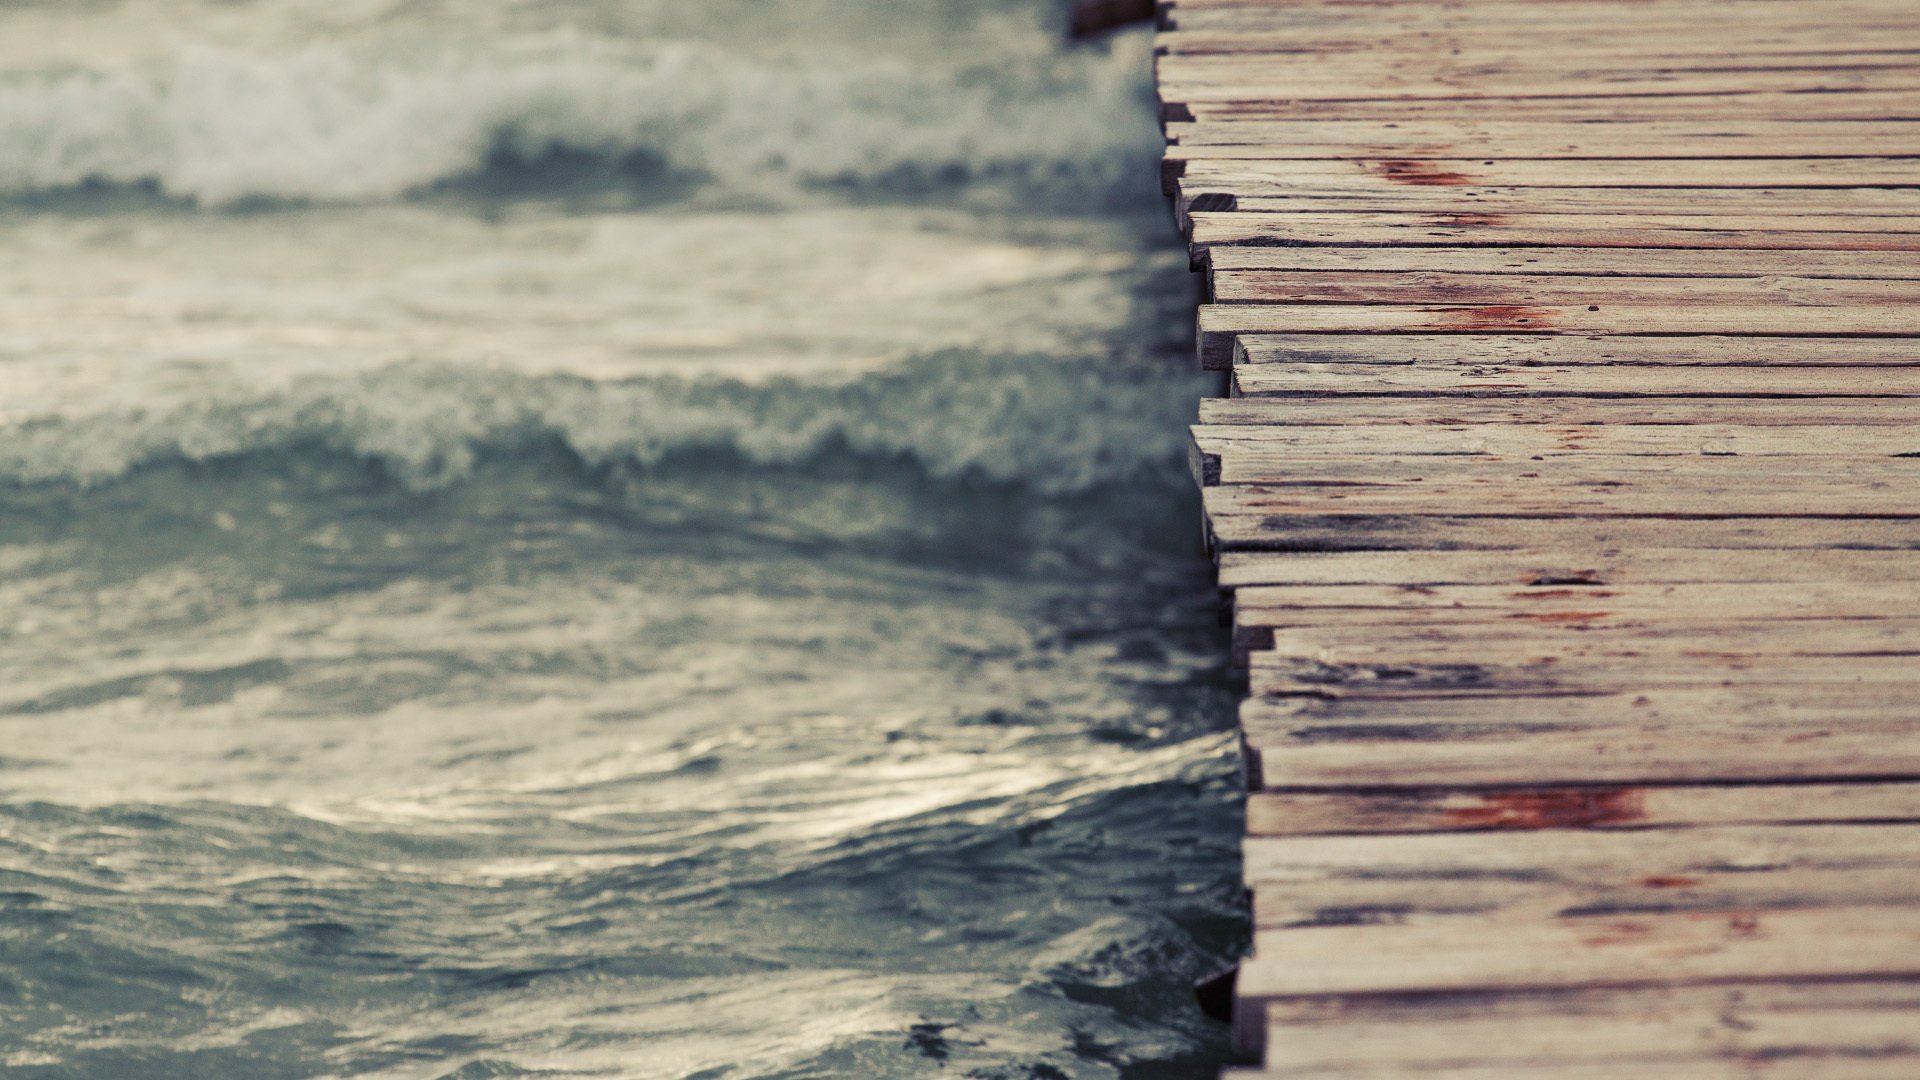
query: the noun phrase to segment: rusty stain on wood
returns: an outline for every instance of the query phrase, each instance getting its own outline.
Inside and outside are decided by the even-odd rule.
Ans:
[[[1532,791],[1492,792],[1474,796],[1476,803],[1450,810],[1445,817],[1448,823],[1462,828],[1535,829],[1575,828],[1622,824],[1639,820],[1645,814],[1641,792],[1631,788],[1606,789],[1551,789]]]
[[[1380,160],[1366,163],[1369,168],[1384,178],[1396,184],[1415,186],[1459,186],[1474,183],[1474,178],[1465,173],[1451,170],[1428,161],[1408,160]]]
[[[1553,329],[1553,313],[1546,309],[1516,304],[1501,304],[1459,308],[1431,308],[1426,310],[1438,316],[1437,323],[1448,329],[1466,332],[1482,332],[1508,330],[1543,331]]]

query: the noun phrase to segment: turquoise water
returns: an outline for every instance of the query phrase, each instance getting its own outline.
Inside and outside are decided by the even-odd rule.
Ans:
[[[1242,947],[1237,782],[1223,644],[1180,439],[1202,385],[1191,372],[1186,265],[1157,194],[1146,40],[1065,49],[1050,8],[924,0],[690,4],[487,0],[92,0],[0,5],[0,1073],[25,1080],[571,1077],[1208,1077],[1225,1041],[1186,990]]]

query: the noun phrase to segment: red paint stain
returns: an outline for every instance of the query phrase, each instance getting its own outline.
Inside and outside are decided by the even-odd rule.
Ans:
[[[1578,590],[1566,588],[1554,588],[1516,592],[1509,595],[1516,599],[1559,599],[1582,598],[1604,598],[1618,596],[1617,592],[1610,590]]]
[[[1469,331],[1531,330],[1536,331],[1552,329],[1551,312],[1541,308],[1518,305],[1485,305],[1467,308],[1432,309],[1446,329]]]
[[[1461,828],[1531,830],[1557,828],[1587,828],[1625,824],[1641,820],[1645,815],[1644,798],[1639,790],[1633,788],[1542,789],[1491,793],[1477,796],[1472,804],[1449,809],[1444,816],[1447,824]]]
[[[1640,883],[1643,887],[1664,889],[1669,888],[1689,888],[1697,886],[1699,882],[1696,878],[1673,875],[1653,875],[1642,879]]]
[[[1385,179],[1401,184],[1421,186],[1458,186],[1472,183],[1472,178],[1466,174],[1444,169],[1432,162],[1409,160],[1386,160],[1372,163],[1374,170]]]
[[[1608,923],[1599,933],[1581,939],[1582,944],[1588,947],[1600,947],[1616,945],[1631,944],[1645,940],[1654,933],[1654,927],[1645,923],[1626,921]]]

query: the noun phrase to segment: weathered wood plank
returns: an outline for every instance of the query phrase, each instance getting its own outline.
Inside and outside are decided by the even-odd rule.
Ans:
[[[1184,181],[1188,192],[1215,191],[1247,197],[1286,194],[1309,189],[1325,193],[1467,188],[1670,189],[1910,188],[1920,184],[1920,165],[1911,157],[1814,158],[1796,157],[1704,159],[1603,159],[1569,160],[1487,158],[1483,157],[1336,161],[1263,158],[1251,153],[1235,158],[1217,152],[1198,159],[1184,156],[1181,148],[1170,148],[1163,173],[1171,181]]]
[[[1578,547],[1594,543],[1719,549],[1804,550],[1838,547],[1920,551],[1920,519],[1830,517],[1807,513],[1738,517],[1686,517],[1648,513],[1643,516],[1597,513],[1571,513],[1553,518],[1501,518],[1496,529],[1485,515],[1427,508],[1421,514],[1305,513],[1240,498],[1233,487],[1212,487],[1205,492],[1209,537],[1217,551],[1343,551],[1498,550],[1551,546]]]
[[[1920,415],[1919,260],[1920,8],[1893,0],[1176,0],[1159,39],[1158,78],[1171,142],[1163,177],[1208,287],[1198,326],[1203,364],[1232,370],[1233,399],[1203,404],[1192,456],[1252,693],[1240,715],[1253,788],[1247,870],[1260,934],[1237,991],[1236,1042],[1270,1045],[1268,1076],[1333,1077],[1911,1076],[1920,1060],[1920,694]]]
[[[1596,907],[1603,897],[1629,896],[1648,906],[1662,906],[1717,891],[1739,891],[1743,873],[1774,897],[1791,898],[1790,888],[1817,888],[1817,877],[1907,870],[1906,881],[1882,875],[1873,884],[1898,890],[1891,895],[1861,892],[1855,898],[1878,903],[1920,900],[1920,825],[1891,823],[1845,823],[1782,825],[1718,825],[1687,828],[1652,828],[1646,817],[1647,799],[1676,792],[1696,800],[1704,788],[1597,788],[1503,793],[1490,811],[1508,825],[1485,829],[1473,820],[1460,829],[1411,833],[1250,837],[1245,846],[1245,878],[1256,892],[1293,900],[1293,912],[1269,911],[1265,927],[1311,915],[1320,902],[1338,903],[1340,887],[1362,881],[1423,882],[1431,898],[1417,905],[1423,914],[1485,913],[1446,902],[1451,882],[1546,884],[1547,912]],[[1723,788],[1771,795],[1776,801],[1828,787]],[[1522,890],[1513,897],[1537,911],[1542,893]],[[1883,784],[1864,787],[1906,791],[1912,784]],[[1573,805],[1560,806],[1558,798],[1578,791]]]
[[[1235,591],[1235,616],[1241,626],[1299,626],[1381,621],[1383,616],[1408,625],[1524,619],[1548,622],[1601,622],[1613,618],[1698,620],[1700,612],[1712,612],[1715,620],[1821,618],[1899,618],[1920,613],[1920,589],[1876,581],[1820,581],[1795,583],[1792,589],[1760,590],[1740,582],[1611,582],[1595,585],[1446,584],[1422,585],[1385,584],[1245,586]]]
[[[1472,397],[1395,398],[1330,394],[1301,397],[1207,399],[1201,402],[1200,419],[1203,424],[1326,426],[1466,427],[1552,425],[1588,427],[1631,424],[1676,425],[1724,424],[1797,428],[1898,425],[1920,422],[1920,405],[1907,398],[1686,398]],[[1786,339],[1755,339],[1764,348],[1792,348],[1800,342]],[[1569,339],[1512,337],[1511,341],[1552,342]],[[1817,444],[1818,432],[1804,431],[1810,445]],[[1676,345],[1685,338],[1648,339]]]
[[[1707,455],[1682,459],[1637,455],[1603,458],[1594,454],[1515,460],[1484,456],[1328,455],[1305,457],[1224,456],[1220,465],[1220,487],[1207,489],[1208,508],[1232,513],[1423,514],[1476,514],[1490,518],[1616,515],[1676,517],[1781,516],[1920,518],[1920,460],[1903,458],[1744,458]]]
[[[1228,553],[1219,560],[1219,581],[1223,589],[1265,585],[1526,585],[1530,586],[1695,583],[1703,582],[1786,583],[1837,581],[1866,583],[1920,582],[1920,555],[1911,552],[1832,549],[1813,551],[1746,551],[1678,548],[1624,548],[1598,545],[1506,551],[1362,552],[1327,553]]]
[[[1269,363],[1235,367],[1234,386],[1240,396],[1339,393],[1393,395],[1495,395],[1723,397],[1910,397],[1920,393],[1920,369],[1909,367],[1873,368],[1846,367],[1828,368],[1693,365],[1671,367],[1583,365],[1338,365],[1322,363]]]
[[[1249,700],[1240,711],[1250,767],[1257,789],[1316,788],[1552,787],[1598,785],[1876,781],[1920,779],[1920,745],[1911,736],[1920,719],[1911,687],[1859,686],[1836,683],[1818,687],[1651,687],[1627,692],[1540,696]]]
[[[1688,1076],[1726,1075],[1710,1067],[1715,1060],[1738,1066],[1746,1075],[1821,1075],[1822,1058],[1831,1056],[1915,1065],[1914,1011],[1920,1010],[1920,983],[1876,981],[1460,995],[1437,998],[1316,998],[1276,1001],[1268,1005],[1270,1064],[1278,1076],[1333,1069],[1344,1078],[1375,1068],[1548,1067],[1583,1062],[1637,1063],[1642,1076],[1664,1063]]]
[[[1407,425],[1383,430],[1382,425],[1328,426],[1262,426],[1240,424],[1193,429],[1193,452],[1197,478],[1203,486],[1221,482],[1223,457],[1234,454],[1291,455],[1490,455],[1515,458],[1584,454],[1611,456],[1885,456],[1920,455],[1920,430],[1882,425],[1817,428],[1740,426],[1727,424],[1570,426],[1529,424],[1426,427]]]
[[[1793,306],[1891,306],[1920,303],[1920,282],[1900,280],[1860,280],[1776,275],[1741,278],[1696,278],[1621,274],[1587,277],[1523,274],[1466,274],[1442,271],[1373,270],[1293,271],[1272,270],[1228,271],[1216,269],[1211,278],[1215,303],[1318,303],[1518,305],[1596,303],[1671,305],[1744,305],[1770,303]]]
[[[1249,1080],[1258,1076],[1283,1076],[1288,1080],[1620,1080],[1620,1061],[1601,1063],[1498,1065],[1477,1062],[1470,1065],[1384,1065],[1333,1070],[1286,1070],[1274,1073],[1262,1068],[1230,1068],[1221,1073],[1221,1080]],[[1794,1057],[1771,1069],[1779,1076],[1793,1076],[1793,1080],[1911,1080],[1915,1062],[1909,1057],[1854,1057],[1850,1055],[1829,1055],[1825,1057]],[[1749,1056],[1687,1062],[1683,1080],[1754,1080],[1755,1066]],[[1661,1063],[1647,1063],[1633,1070],[1635,1076],[1663,1076],[1657,1069]]]
[[[1920,94],[1910,90],[1803,93],[1788,91],[1725,93],[1668,93],[1631,96],[1590,96],[1534,97],[1519,95],[1409,99],[1378,95],[1338,100],[1301,99],[1290,95],[1248,95],[1207,101],[1167,101],[1164,114],[1178,122],[1283,119],[1407,120],[1420,119],[1472,122],[1493,115],[1512,120],[1642,122],[1676,120],[1773,119],[1790,118],[1802,120],[1909,119],[1920,114],[1914,105]]]
[[[1605,915],[1532,921],[1451,920],[1443,923],[1379,927],[1328,926],[1259,932],[1255,940],[1255,960],[1241,971],[1240,994],[1255,997],[1332,993],[1448,991],[1567,986],[1683,985],[1791,978],[1920,977],[1920,908],[1866,906],[1751,912],[1653,912],[1628,917]]]
[[[1920,123],[1905,121],[1771,121],[1646,123],[1642,124],[1486,121],[1472,126],[1429,122],[1396,123],[1381,121],[1260,121],[1172,123],[1166,129],[1174,160],[1396,160],[1654,158],[1701,159],[1819,157],[1907,157],[1920,145]]]
[[[1235,212],[1281,213],[1366,211],[1400,213],[1650,213],[1698,216],[1727,215],[1819,217],[1846,215],[1875,216],[1911,216],[1920,211],[1920,187],[1824,187],[1815,203],[1800,188],[1767,188],[1547,187],[1360,185],[1296,185],[1196,162],[1179,181],[1178,201],[1184,211],[1199,197],[1217,197],[1230,191],[1254,193],[1230,194]],[[1713,276],[1710,266],[1691,271],[1700,276]]]
[[[1600,787],[1370,791],[1268,791],[1251,793],[1247,806],[1247,834],[1254,837],[1386,834],[1437,832],[1675,827],[1682,826],[1835,823],[1920,823],[1920,784],[1910,783],[1831,784],[1614,788]]]
[[[1236,336],[1263,334],[1564,334],[1630,336],[1709,336],[1822,337],[1845,336],[1908,338],[1920,337],[1920,310],[1876,305],[1831,306],[1770,304],[1758,301],[1737,304],[1703,305],[1582,301],[1603,297],[1577,297],[1571,302],[1524,304],[1202,304],[1198,320],[1198,362],[1207,369],[1225,370],[1232,364]],[[1248,368],[1247,375],[1259,376],[1261,368]]]
[[[1796,218],[1701,215],[1597,215],[1440,213],[1431,215],[1356,211],[1341,213],[1250,214],[1213,212],[1191,214],[1190,246],[1197,255],[1216,245],[1309,245],[1551,247],[1849,251],[1853,252],[1920,251],[1920,227],[1910,220],[1885,216]]]
[[[1498,334],[1460,335],[1367,335],[1272,334],[1240,336],[1236,364],[1305,363],[1458,366],[1474,364],[1495,366],[1574,365],[1674,365],[1819,367],[1902,366],[1920,363],[1920,339],[1716,336],[1668,337],[1626,336],[1553,336]],[[1217,401],[1209,405],[1244,408]],[[1877,373],[1861,373],[1864,379],[1878,377]]]
[[[1245,271],[1394,271],[1496,275],[1517,274],[1585,277],[1662,275],[1701,280],[1785,276],[1812,278],[1913,280],[1920,277],[1920,253],[1880,252],[1867,259],[1850,252],[1811,251],[1457,247],[1391,247],[1211,246],[1206,253],[1213,273]]]

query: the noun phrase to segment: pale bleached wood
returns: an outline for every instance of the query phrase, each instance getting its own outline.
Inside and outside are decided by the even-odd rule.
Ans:
[[[1219,483],[1222,457],[1233,454],[1292,455],[1490,455],[1510,458],[1575,454],[1669,456],[1886,456],[1920,454],[1920,430],[1888,425],[1858,425],[1806,428],[1702,423],[1694,425],[1600,425],[1490,424],[1420,427],[1409,424],[1383,430],[1382,425],[1330,426],[1241,424],[1193,429],[1194,447],[1202,460],[1202,484]]]
[[[1473,1011],[1438,1003],[1426,1010],[1357,1007],[1336,1011],[1270,1007],[1269,1067],[1278,1070],[1354,1070],[1387,1066],[1440,1068],[1485,1065],[1550,1067],[1585,1062],[1615,1062],[1651,1071],[1664,1067],[1690,1075],[1695,1064],[1722,1059],[1771,1062],[1770,1073],[1793,1069],[1794,1059],[1831,1055],[1905,1058],[1910,1068],[1920,1063],[1920,1028],[1913,1023],[1920,1001],[1916,983],[1834,983],[1824,994],[1784,994],[1777,986],[1663,988],[1637,991],[1591,991],[1579,1002],[1570,994],[1503,995]],[[1526,1000],[1531,1008],[1502,1007],[1508,997]]]
[[[1595,585],[1724,582],[1785,584],[1830,581],[1869,583],[1920,582],[1920,552],[1834,549],[1811,551],[1745,551],[1674,548],[1628,548],[1595,544],[1586,546],[1508,551],[1357,552],[1333,553],[1228,553],[1218,561],[1219,583],[1225,588],[1292,585],[1493,585],[1534,586],[1577,581]]]
[[[1287,333],[1348,334],[1562,334],[1632,336],[1837,336],[1912,338],[1920,335],[1920,309],[1874,305],[1819,307],[1760,303],[1729,304],[1574,303],[1452,305],[1444,304],[1203,304],[1198,319],[1198,359],[1204,368],[1224,370],[1232,363],[1236,336]]]
[[[1481,923],[1463,920],[1433,925],[1347,927],[1335,926],[1266,931],[1255,934],[1255,959],[1240,974],[1240,993],[1254,997],[1343,992],[1443,991],[1560,986],[1681,985],[1789,978],[1920,977],[1920,907],[1826,907],[1762,912],[1687,912]]]
[[[1574,161],[1487,158],[1329,161],[1258,158],[1250,151],[1239,159],[1218,152],[1190,162],[1177,147],[1169,150],[1166,165],[1172,177],[1190,179],[1189,190],[1211,190],[1251,196],[1311,189],[1329,193],[1487,187],[1598,189],[1646,188],[1663,190],[1689,187],[1736,189],[1912,187],[1920,183],[1920,169],[1912,157],[1588,160]],[[1228,177],[1245,177],[1244,186],[1229,184]],[[1196,186],[1204,174],[1205,188]]]
[[[1912,688],[1832,684],[1818,687],[1651,687],[1636,691],[1544,696],[1249,700],[1240,711],[1250,766],[1258,788],[1407,788],[1875,781],[1920,779],[1920,746],[1910,737],[1919,720]]]
[[[1236,364],[1311,363],[1465,366],[1559,365],[1868,366],[1876,367],[1920,364],[1920,339],[1880,339],[1852,337],[1759,337],[1726,335],[1681,337],[1476,334],[1446,335],[1405,335],[1245,334],[1240,336]],[[1599,279],[1571,279],[1579,287]]]
[[[1858,367],[1809,368],[1695,365],[1687,367],[1515,365],[1350,365],[1270,363],[1235,367],[1234,386],[1239,395],[1330,394],[1516,396],[1525,395],[1617,397],[1913,397],[1920,393],[1920,367],[1865,369]]]
[[[1920,404],[1908,398],[1803,398],[1791,399],[1652,397],[1608,398],[1550,397],[1382,397],[1328,394],[1279,398],[1203,399],[1199,412],[1202,424],[1325,426],[1380,426],[1424,428],[1548,425],[1583,427],[1630,424],[1673,425],[1727,424],[1807,429],[1832,426],[1897,426],[1920,423]],[[1798,348],[1792,339],[1748,339],[1754,347],[1738,357],[1751,360]],[[1578,338],[1508,337],[1516,343],[1547,345]],[[1664,347],[1682,348],[1682,338],[1648,339]],[[1363,348],[1368,339],[1322,336],[1323,341],[1359,342]],[[1862,355],[1875,356],[1873,342],[1862,339]],[[1711,349],[1729,338],[1697,338]],[[1811,446],[1819,433],[1803,431]],[[1446,338],[1430,337],[1438,349]]]
[[[1471,127],[1434,123],[1399,125],[1386,122],[1344,121],[1170,123],[1165,132],[1174,148],[1173,160],[1299,160],[1546,159],[1702,159],[1814,157],[1899,157],[1913,154],[1920,132],[1912,122],[1867,121],[1628,124],[1492,122]]]
[[[1508,1065],[1476,1063],[1460,1066],[1367,1066],[1328,1071],[1290,1069],[1283,1071],[1261,1068],[1233,1068],[1223,1071],[1221,1080],[1252,1080],[1265,1077],[1280,1080],[1635,1080],[1659,1074],[1644,1065],[1624,1069],[1619,1062],[1542,1065],[1535,1063]],[[1912,1080],[1916,1064],[1911,1058],[1900,1056],[1881,1058],[1832,1055],[1827,1057],[1793,1058],[1769,1067],[1773,1076],[1795,1080]],[[1683,1080],[1756,1080],[1755,1063],[1746,1057],[1686,1062]]]
[[[1376,612],[1409,622],[1466,622],[1522,619],[1547,622],[1600,621],[1604,618],[1700,620],[1704,612],[1712,619],[1899,618],[1920,615],[1920,585],[1873,580],[1821,580],[1782,583],[1782,588],[1757,589],[1747,582],[1610,582],[1603,584],[1458,584],[1248,585],[1234,591],[1235,614],[1243,626],[1300,626],[1372,618]]]
[[[1880,252],[1867,259],[1850,252],[1749,250],[1728,249],[1704,250],[1589,248],[1405,247],[1400,248],[1241,246],[1211,246],[1205,254],[1213,272],[1252,270],[1301,271],[1388,271],[1486,274],[1567,275],[1577,277],[1664,275],[1692,279],[1796,277],[1854,279],[1920,279],[1920,253]]]
[[[1908,90],[1800,94],[1791,91],[1666,93],[1626,97],[1577,95],[1546,97],[1519,95],[1415,99],[1373,96],[1336,100],[1301,99],[1283,94],[1266,96],[1252,94],[1206,101],[1168,100],[1165,108],[1178,118],[1210,121],[1328,119],[1403,121],[1414,119],[1447,120],[1470,123],[1495,115],[1511,120],[1636,122],[1790,118],[1802,120],[1909,119],[1920,114],[1914,107],[1920,93]]]
[[[1903,280],[1857,280],[1776,275],[1730,279],[1618,274],[1592,277],[1516,274],[1467,274],[1439,271],[1216,271],[1211,278],[1213,299],[1220,303],[1365,303],[1515,305],[1549,304],[1740,305],[1767,303],[1794,306],[1870,306],[1920,303],[1920,282]]]
[[[1838,784],[1643,787],[1626,792],[1608,788],[1547,788],[1390,791],[1268,791],[1251,793],[1247,806],[1247,835],[1261,837],[1551,829],[1634,828],[1722,825],[1881,822],[1920,823],[1920,783]]]
[[[1628,454],[1609,459],[1587,454],[1515,461],[1484,455],[1389,456],[1328,454],[1309,457],[1224,456],[1220,464],[1220,484],[1207,490],[1208,513],[1482,516],[1491,519],[1610,516],[1661,517],[1805,517],[1920,518],[1920,463],[1912,459],[1727,458],[1710,455],[1681,459]]]
[[[1888,655],[1728,655],[1699,650],[1638,655],[1539,653],[1513,655],[1490,651],[1473,661],[1414,653],[1368,656],[1289,648],[1253,650],[1248,657],[1249,693],[1270,698],[1293,696],[1334,697],[1350,701],[1386,698],[1416,699],[1623,692],[1643,688],[1731,685],[1782,690],[1823,687],[1832,683],[1905,688],[1920,695],[1920,648],[1911,646]]]
[[[1418,214],[1360,212],[1339,213],[1249,214],[1227,212],[1191,214],[1191,245],[1196,254],[1219,244],[1430,246],[1506,246],[1669,249],[1814,250],[1861,252],[1920,250],[1920,234],[1914,221],[1880,216],[1799,218],[1688,215]]]
[[[1802,189],[1789,188],[1509,187],[1486,185],[1456,186],[1332,186],[1277,184],[1267,178],[1241,176],[1232,168],[1215,168],[1192,162],[1178,182],[1177,205],[1184,212],[1200,197],[1230,195],[1234,212],[1280,213],[1365,211],[1403,213],[1652,213],[1696,216],[1737,215],[1824,217],[1840,215],[1911,216],[1920,210],[1920,187],[1823,187],[1817,201],[1810,201]],[[1682,266],[1687,275],[1710,276],[1709,267]]]
[[[1577,547],[1595,543],[1723,549],[1804,550],[1839,547],[1897,550],[1920,550],[1920,519],[1826,517],[1805,513],[1739,517],[1685,517],[1624,513],[1570,513],[1552,518],[1500,518],[1496,526],[1487,516],[1426,507],[1422,513],[1302,513],[1258,499],[1245,499],[1232,487],[1212,487],[1205,492],[1207,535],[1217,551],[1336,551],[1499,550],[1553,546]]]

